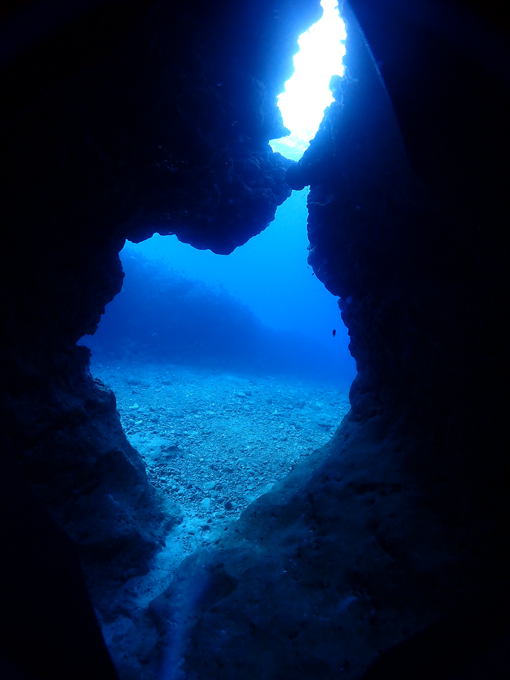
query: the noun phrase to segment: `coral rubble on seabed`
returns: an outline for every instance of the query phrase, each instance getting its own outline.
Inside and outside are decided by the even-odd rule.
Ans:
[[[123,656],[124,648],[132,643],[131,635],[140,630],[140,618],[150,601],[169,585],[178,566],[186,556],[198,548],[214,544],[232,521],[238,519],[245,508],[257,497],[267,492],[301,461],[329,440],[334,429],[349,410],[347,388],[278,376],[245,376],[202,370],[189,370],[177,365],[122,362],[93,361],[92,374],[114,390],[123,426],[131,443],[138,451],[146,464],[148,478],[168,509],[168,533],[165,547],[155,558],[149,574],[131,579],[118,592],[119,616],[113,620],[102,620],[103,631],[116,662]]]

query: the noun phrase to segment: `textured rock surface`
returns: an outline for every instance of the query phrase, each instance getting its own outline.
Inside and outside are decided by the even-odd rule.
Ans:
[[[8,199],[4,220],[18,224],[12,238],[12,258],[4,274],[17,294],[16,303],[7,295],[1,300],[15,330],[28,322],[19,305],[30,304],[31,291],[37,286],[42,303],[30,321],[33,332],[74,341],[94,328],[106,303],[121,289],[121,271],[116,257],[126,237],[138,241],[156,232],[173,233],[196,246],[227,254],[261,230],[273,219],[276,208],[290,194],[283,175],[290,162],[271,152],[267,141],[284,133],[275,98],[292,66],[291,58],[297,36],[317,15],[317,3],[301,2],[281,9],[283,17],[274,18],[279,3],[236,8],[235,3],[209,7],[209,3],[178,8],[175,3],[159,3],[135,32],[103,62],[82,71],[25,109],[4,112],[2,183]],[[21,89],[17,81],[5,95],[15,99]],[[263,44],[255,28],[260,21],[267,33]],[[281,68],[270,68],[277,55],[281,58]]]
[[[318,277],[340,298],[359,372],[350,394],[353,411],[328,447],[271,493],[253,504],[215,550],[189,557],[171,587],[149,607],[161,634],[166,636],[162,664],[186,678],[290,677],[299,678],[359,677],[380,651],[429,625],[428,631],[408,644],[420,657],[438,657],[446,647],[467,650],[438,665],[437,674],[449,678],[474,661],[473,641],[484,647],[483,619],[491,616],[494,593],[480,609],[488,584],[503,583],[507,565],[502,548],[508,520],[508,461],[502,449],[504,376],[492,375],[489,365],[498,355],[498,365],[504,365],[503,328],[496,312],[504,303],[501,284],[505,211],[500,212],[505,151],[497,142],[501,110],[509,111],[507,93],[492,80],[497,68],[484,80],[484,97],[470,108],[469,90],[464,75],[466,42],[449,43],[427,23],[424,29],[431,52],[425,60],[422,40],[407,55],[420,75],[406,87],[401,65],[391,61],[388,43],[379,44],[383,70],[388,56],[388,85],[394,87],[396,117],[352,15],[348,15],[348,78],[328,112],[317,136],[301,162],[287,171],[287,180],[296,189],[310,183],[309,216],[310,260]],[[406,646],[389,661],[389,677],[409,677],[417,668]],[[410,28],[420,18],[396,5],[390,15]],[[488,637],[492,645],[507,624],[497,608]],[[490,358],[482,318],[496,321]],[[421,110],[413,96],[419,87],[427,91],[418,98],[428,104]],[[377,37],[377,18],[367,21]],[[373,9],[372,4],[359,2],[359,11]],[[401,121],[405,145],[401,144],[397,121]],[[173,632],[187,628],[184,640]],[[428,82],[421,60],[432,73]],[[441,59],[449,61],[439,77]],[[479,174],[487,166],[490,180]]]
[[[2,429],[2,440],[6,451],[17,459],[21,473],[39,500],[57,523],[78,545],[82,560],[87,564],[88,584],[93,592],[111,587],[133,576],[147,571],[149,558],[162,541],[164,530],[173,522],[171,514],[165,513],[148,483],[144,465],[138,453],[128,442],[122,430],[113,392],[91,377],[88,368],[89,352],[85,347],[76,347],[68,353],[62,352],[42,369],[36,362],[22,364],[14,374],[12,388],[8,394],[4,393],[1,403],[2,413],[10,415],[10,422]]]
[[[288,171],[288,178],[293,187],[310,183],[308,232],[312,248],[310,259],[319,278],[342,299],[342,314],[351,336],[351,350],[357,362],[359,374],[350,397],[361,406],[367,393],[375,394],[388,413],[400,411],[418,432],[425,427],[435,436],[432,450],[426,453],[431,469],[439,464],[445,475],[468,483],[458,494],[471,493],[473,500],[480,496],[480,475],[487,475],[485,482],[491,496],[503,502],[508,476],[507,457],[502,452],[506,372],[493,369],[506,363],[504,320],[498,312],[507,302],[503,257],[507,216],[503,206],[507,144],[501,138],[502,114],[510,109],[508,89],[500,78],[500,63],[508,59],[508,51],[495,51],[493,61],[472,62],[469,50],[469,32],[448,39],[446,14],[440,32],[415,12],[396,4],[390,17],[408,30],[409,37],[421,34],[414,44],[392,42],[368,19],[389,92],[404,138],[406,155],[395,139],[396,129],[389,102],[351,16],[349,78],[330,108],[314,142],[299,164]],[[472,99],[470,79],[478,72],[486,73],[479,97]],[[403,46],[414,73],[400,70],[397,57],[403,57]],[[353,7],[366,19],[370,3],[354,2]],[[492,452],[490,465],[479,465],[489,447]],[[492,509],[496,522],[502,509],[496,500]],[[372,10],[386,26],[390,16]],[[462,13],[458,20],[467,32]],[[490,348],[486,332],[491,325]]]
[[[212,552],[202,551],[185,560],[167,591],[151,603],[150,611],[161,634],[165,635],[163,660],[168,677],[185,677],[250,678],[254,677],[331,678],[358,678],[378,652],[434,620],[476,577],[476,563],[461,544],[461,536],[453,528],[441,526],[437,519],[437,507],[424,507],[423,501],[431,491],[402,463],[418,449],[414,440],[402,440],[399,423],[389,425],[382,415],[360,422],[348,417],[331,441],[274,488],[272,492],[253,503]],[[452,587],[453,573],[459,581]]]
[[[87,332],[93,332],[107,303],[120,291],[123,276],[118,256],[126,237],[142,240],[156,231],[175,234],[199,247],[227,253],[266,227],[290,190],[283,177],[289,162],[271,152],[267,140],[284,132],[275,97],[290,72],[298,35],[320,15],[319,2],[208,3],[134,2],[81,3],[74,11],[48,3],[15,10],[2,25],[1,122],[2,235],[7,253],[0,271],[2,411],[3,454],[15,458],[33,491],[76,541],[93,587],[103,578],[102,588],[144,570],[160,539],[163,521],[147,482],[141,459],[122,434],[113,396],[92,381],[86,370],[87,358],[73,343]],[[60,676],[55,666],[59,651],[58,635],[46,649],[49,675]],[[14,556],[8,574],[24,573],[24,564],[17,570]],[[29,594],[17,606],[31,607]],[[27,645],[32,634],[27,613]],[[31,567],[38,579],[37,560]],[[86,632],[81,642],[87,650]]]
[[[2,269],[3,342],[6,346],[3,367],[7,387],[21,391],[16,401],[7,396],[4,414],[13,409],[24,412],[21,420],[50,421],[47,438],[38,442],[36,454],[23,456],[26,475],[35,481],[49,453],[49,440],[59,437],[75,476],[83,475],[73,484],[77,498],[85,487],[96,487],[102,470],[95,463],[94,447],[102,448],[102,461],[113,446],[132,487],[142,484],[131,500],[136,504],[146,482],[140,460],[122,439],[111,396],[99,393],[85,373],[83,357],[71,345],[86,332],[92,332],[106,303],[121,289],[122,273],[117,254],[126,237],[143,239],[157,230],[226,253],[265,227],[289,192],[283,176],[289,162],[271,152],[267,140],[284,132],[275,97],[289,71],[297,34],[317,15],[317,3],[302,3],[281,9],[286,21],[273,18],[278,7],[272,3],[253,8],[194,6],[177,8],[174,3],[159,3],[121,45],[110,49],[106,59],[58,80],[53,91],[28,102],[17,80],[34,63],[14,60],[4,77],[9,95],[4,112],[2,181],[5,193],[4,224],[11,224],[9,260]],[[69,412],[73,400],[90,399],[90,414],[71,413],[67,420],[42,401],[48,394],[60,399]],[[95,428],[93,410],[99,413],[96,439],[86,452],[80,451],[87,427]],[[44,489],[49,477],[37,480],[41,495],[51,494],[54,507],[63,487]],[[260,21],[267,31],[264,51],[253,24]],[[68,512],[69,492],[64,493],[63,507],[56,514]],[[42,387],[29,394],[25,386],[32,381]],[[280,56],[279,68],[271,69],[272,59]],[[116,436],[119,442],[100,442]],[[34,406],[35,393],[43,398]],[[58,469],[62,461],[52,456]],[[87,395],[73,397],[80,389]],[[109,427],[118,434],[106,434]]]
[[[148,603],[168,587],[183,559],[199,548],[213,545],[233,520],[237,519],[250,503],[271,488],[331,437],[331,433],[342,414],[348,411],[347,391],[324,385],[274,377],[264,378],[259,375],[242,377],[218,372],[185,370],[182,366],[128,362],[98,365],[97,360],[92,362],[92,373],[115,390],[120,415],[130,441],[140,453],[147,467],[148,479],[160,497],[168,515],[178,516],[178,523],[166,530],[165,548],[156,555],[147,574],[130,578],[114,592],[110,590],[93,601],[100,612],[101,627],[114,661],[122,676],[153,677],[158,658],[158,633],[147,614]]]

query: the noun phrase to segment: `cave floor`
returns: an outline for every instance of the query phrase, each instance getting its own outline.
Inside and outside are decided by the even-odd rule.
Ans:
[[[156,677],[235,680],[251,680],[256,677],[305,679],[309,678],[359,680],[370,662],[382,651],[430,625],[464,597],[465,588],[476,590],[489,570],[469,540],[469,527],[452,526],[439,511],[443,496],[435,481],[418,474],[410,461],[420,458],[428,444],[403,434],[398,422],[376,410],[364,420],[348,409],[347,390],[272,376],[245,376],[172,365],[105,362],[92,364],[92,374],[114,390],[126,435],[145,461],[147,473],[160,505],[166,506],[166,543],[152,561],[149,572],[121,582],[95,602],[104,636],[121,680],[152,680]]]
[[[196,550],[214,544],[233,521],[237,520],[251,502],[268,491],[297,465],[329,440],[335,428],[349,409],[347,387],[321,384],[290,377],[242,375],[170,364],[129,361],[92,360],[91,373],[114,391],[122,423],[129,440],[144,460],[149,481],[168,509],[169,529],[165,547],[155,556],[150,574],[133,578],[124,584],[118,594],[118,601],[123,603],[119,617],[112,621],[101,620],[104,634],[115,660],[125,656],[139,619],[151,600],[166,589],[183,558]]]

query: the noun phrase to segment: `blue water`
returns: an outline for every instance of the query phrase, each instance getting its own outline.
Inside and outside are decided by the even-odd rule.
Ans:
[[[279,208],[276,218],[265,231],[228,256],[217,255],[209,251],[200,251],[178,241],[175,236],[156,236],[140,244],[127,243],[120,255],[126,275],[122,292],[108,306],[96,334],[80,341],[92,349],[94,358],[120,358],[132,360],[161,361],[258,374],[279,373],[347,385],[355,377],[355,365],[347,349],[348,337],[340,317],[337,301],[316,278],[307,263],[306,191],[296,192]]]

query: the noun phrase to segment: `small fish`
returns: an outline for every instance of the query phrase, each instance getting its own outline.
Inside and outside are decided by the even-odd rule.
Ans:
[[[336,335],[336,329],[333,329],[332,334],[334,338]]]

